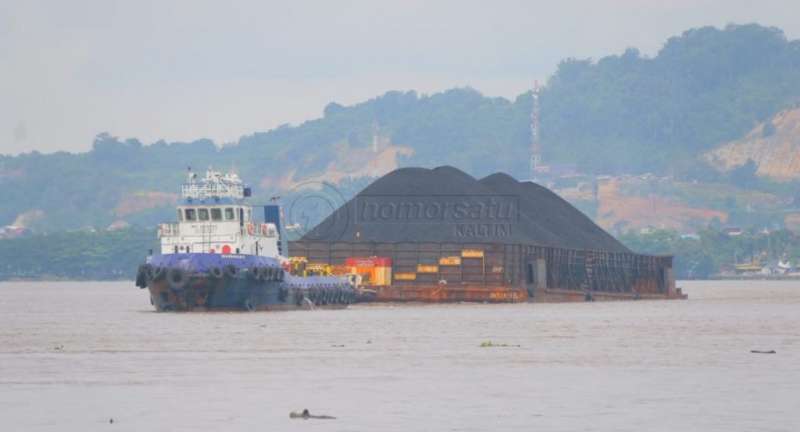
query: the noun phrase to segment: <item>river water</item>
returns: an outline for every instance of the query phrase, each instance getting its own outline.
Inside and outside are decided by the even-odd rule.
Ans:
[[[0,431],[93,431],[97,430],[246,431],[268,430],[359,431],[483,431],[506,430],[543,431],[800,431],[800,282],[680,282],[690,300],[557,304],[357,305],[347,310],[239,313],[154,313],[145,292],[128,283],[0,283]],[[305,408],[314,413],[336,416],[336,420],[289,420],[288,412]],[[752,354],[750,350],[777,350],[777,354]],[[480,347],[486,341],[505,346]]]

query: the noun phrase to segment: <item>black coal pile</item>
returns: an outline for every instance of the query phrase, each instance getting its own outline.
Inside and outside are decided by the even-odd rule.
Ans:
[[[483,185],[499,193],[511,193],[521,197],[520,213],[531,220],[531,224],[536,224],[546,227],[550,231],[557,234],[561,247],[584,249],[628,252],[629,250],[612,236],[597,225],[588,217],[562,198],[550,190],[538,184],[531,182],[519,182],[507,174],[496,173],[478,181]],[[530,239],[537,238],[533,232]]]
[[[305,235],[301,240],[314,241],[388,242],[494,243],[531,244],[577,249],[629,252],[625,247],[570,204],[546,188],[531,182],[519,182],[506,174],[498,173],[478,180],[453,167],[446,166],[432,169],[416,168],[404,168],[396,170],[375,181]]]

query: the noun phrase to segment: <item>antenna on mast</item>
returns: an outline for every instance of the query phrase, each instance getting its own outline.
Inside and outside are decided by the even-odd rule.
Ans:
[[[539,104],[540,88],[538,80],[534,81],[532,94],[533,100],[530,125],[531,133],[531,147],[530,170],[530,178],[534,179],[542,164],[542,151],[540,139],[540,127],[539,122],[540,108]]]
[[[378,153],[379,137],[379,127],[377,121],[373,121],[372,126],[372,152],[374,153]]]

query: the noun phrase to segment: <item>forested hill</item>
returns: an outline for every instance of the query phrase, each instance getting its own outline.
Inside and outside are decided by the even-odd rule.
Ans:
[[[16,221],[43,232],[88,227],[103,228],[116,221],[147,226],[170,215],[184,167],[233,167],[255,187],[259,200],[297,187],[298,183],[316,177],[335,182],[346,192],[399,166],[454,165],[478,177],[501,170],[523,179],[527,171],[531,93],[522,94],[514,100],[486,97],[467,87],[430,95],[393,91],[354,106],[327,105],[322,118],[244,136],[236,143],[221,147],[210,141],[143,144],[134,139],[122,140],[108,134],[99,134],[90,152],[0,156],[0,183],[4,192],[0,215],[0,226]],[[788,41],[780,30],[754,25],[693,29],[667,41],[655,58],[642,57],[634,48],[596,61],[572,59],[563,61],[542,92],[542,137],[548,162],[574,163],[587,172],[608,173],[632,172],[690,173],[702,168],[697,155],[728,140],[736,139],[773,114],[800,101],[800,41]]]
[[[698,152],[740,137],[769,116],[800,101],[800,40],[788,41],[780,30],[753,25],[730,25],[723,30],[707,27],[690,30],[668,40],[655,58],[643,58],[636,49],[628,49],[623,55],[606,57],[594,63],[588,60],[568,60],[561,63],[556,74],[550,79],[542,99],[543,134],[555,159],[577,161],[580,165],[602,171],[664,170],[666,162],[679,157],[682,163],[694,158]],[[668,168],[679,168],[676,163]]]

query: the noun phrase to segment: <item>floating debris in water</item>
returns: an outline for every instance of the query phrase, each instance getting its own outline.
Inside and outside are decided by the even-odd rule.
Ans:
[[[480,344],[480,347],[484,348],[487,347],[521,347],[521,345],[517,344],[513,344],[495,343],[490,340],[489,341],[485,341]]]
[[[303,420],[312,419],[336,419],[336,417],[325,415],[312,415],[307,408],[300,412],[291,412],[289,417],[293,419],[305,419]]]
[[[753,350],[749,351],[752,353],[763,354],[776,354],[776,351],[774,350],[762,351],[764,350]]]

